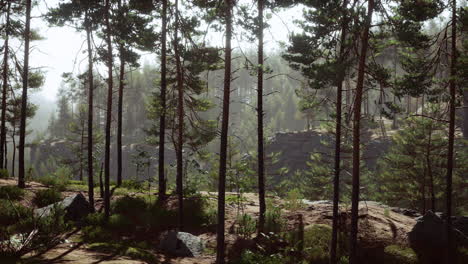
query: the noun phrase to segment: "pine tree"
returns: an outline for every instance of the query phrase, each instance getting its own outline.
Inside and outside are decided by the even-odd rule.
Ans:
[[[354,107],[353,130],[353,168],[352,175],[353,179],[352,184],[352,196],[351,221],[350,244],[350,264],[358,264],[357,245],[359,200],[360,182],[360,133],[361,107],[363,91],[365,69],[367,52],[369,40],[369,34],[373,11],[374,11],[374,0],[368,0],[367,15],[362,36],[361,47],[361,51],[359,57],[358,77],[356,87],[356,95]]]
[[[25,188],[25,148],[26,126],[27,107],[28,89],[29,67],[30,38],[31,30],[30,32],[31,9],[31,0],[26,0],[26,14],[24,36],[24,60],[22,76],[23,80],[22,94],[21,113],[20,127],[19,152],[19,168],[18,183],[18,187]]]
[[[221,264],[225,264],[225,209],[226,173],[227,155],[228,137],[229,115],[230,95],[231,91],[230,87],[231,81],[231,51],[232,23],[232,9],[233,5],[231,0],[224,0],[224,17],[226,25],[225,40],[225,56],[224,60],[225,64],[224,73],[224,81],[223,102],[222,119],[220,152],[219,175],[218,198],[218,212],[217,235],[217,250],[216,263]]]

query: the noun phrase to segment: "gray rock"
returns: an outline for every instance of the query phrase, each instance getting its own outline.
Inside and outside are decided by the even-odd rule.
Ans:
[[[62,208],[65,212],[65,220],[68,221],[70,220],[75,221],[79,220],[83,218],[92,212],[92,207],[86,199],[81,193],[79,193],[68,197],[61,201],[47,206],[42,208],[37,209],[34,211],[35,215],[39,217],[48,216],[53,212],[55,208]]]
[[[429,210],[425,215],[417,219],[417,223],[408,234],[408,238],[410,246],[416,253],[422,263],[443,263],[443,254],[447,249],[447,243],[445,221],[436,214]],[[467,234],[463,234],[459,229],[452,229],[452,234],[454,245],[461,246],[467,246],[468,244]],[[451,249],[452,252],[457,252],[453,249]]]
[[[391,210],[394,212],[405,215],[406,216],[414,218],[422,217],[420,213],[418,211],[410,209],[396,207],[392,207]]]
[[[200,238],[189,233],[184,232],[170,231],[162,233],[160,243],[160,248],[165,251],[179,257],[194,257],[198,256],[202,254],[204,249],[204,243]]]

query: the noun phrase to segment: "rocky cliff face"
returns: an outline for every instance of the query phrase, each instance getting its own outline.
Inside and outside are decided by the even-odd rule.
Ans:
[[[308,169],[307,163],[310,159],[311,154],[319,153],[329,157],[328,159],[333,165],[334,145],[334,140],[333,135],[322,133],[315,131],[301,131],[297,132],[289,132],[277,133],[266,147],[266,152],[269,156],[274,153],[280,153],[278,157],[278,162],[268,164],[267,168],[269,175],[274,175],[275,179],[282,177],[278,174],[278,170],[284,167],[288,168],[289,172],[282,176],[287,176],[297,171]],[[362,139],[363,146],[362,151],[362,156],[363,162],[368,169],[372,171],[376,170],[377,161],[388,149],[391,143],[390,139],[380,138],[372,138],[367,136]],[[345,156],[349,156],[352,154],[345,152],[341,154]]]

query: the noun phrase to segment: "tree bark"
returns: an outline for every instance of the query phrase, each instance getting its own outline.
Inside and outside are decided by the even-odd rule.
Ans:
[[[226,22],[225,45],[225,62],[224,83],[223,102],[222,123],[221,132],[220,155],[219,175],[218,198],[218,212],[217,235],[217,251],[216,264],[225,264],[225,236],[224,232],[225,226],[225,192],[226,172],[228,137],[229,117],[230,95],[231,71],[231,51],[232,23],[232,5],[231,0],[224,0],[225,18]]]
[[[94,92],[93,59],[91,40],[92,31],[88,12],[86,12],[86,30],[87,40],[88,62],[88,83],[89,87],[88,96],[88,137],[87,141],[88,147],[88,185],[88,198],[92,209],[94,210],[94,175],[93,168],[94,170],[93,147],[93,130]]]
[[[125,59],[123,54],[124,50],[123,44],[119,44],[120,62],[119,82],[118,99],[118,108],[117,131],[117,186],[120,186],[122,183],[122,126],[123,104],[123,92],[124,88],[125,68]],[[121,0],[118,0],[118,9],[121,13]]]
[[[11,4],[12,3],[8,2],[7,7],[6,21],[5,28],[4,54],[3,67],[3,74],[2,103],[0,138],[0,168],[8,169],[4,165],[4,161],[6,158],[5,152],[6,146],[6,122],[7,102],[6,102],[8,86],[8,67],[9,45],[9,38],[10,16],[10,8]]]
[[[263,108],[263,65],[264,61],[263,46],[263,38],[264,24],[263,20],[264,4],[263,0],[258,0],[258,21],[259,25],[258,40],[258,66],[257,97],[258,103],[257,107],[258,129],[258,182],[259,204],[259,220],[258,235],[264,232],[265,217],[266,207],[265,198],[264,161],[264,144],[263,119],[264,115]]]
[[[358,78],[356,88],[356,96],[354,108],[353,133],[353,158],[352,181],[352,198],[351,221],[350,248],[350,264],[358,264],[357,245],[358,223],[358,215],[360,183],[360,128],[361,110],[365,70],[366,64],[366,59],[369,37],[369,33],[372,17],[374,6],[374,0],[368,0],[368,11],[364,31],[362,37],[361,51],[358,72]]]
[[[113,75],[112,71],[113,65],[112,46],[111,37],[111,29],[109,20],[110,6],[110,0],[105,0],[105,16],[106,32],[107,56],[108,78],[107,83],[108,83],[107,106],[106,118],[105,141],[105,150],[104,173],[104,206],[105,216],[107,220],[110,215],[110,147],[111,133],[112,111],[112,104],[113,82]]]
[[[342,114],[342,107],[343,83],[345,76],[345,70],[344,68],[340,70],[337,82],[336,114],[335,143],[334,179],[333,186],[333,210],[332,231],[332,235],[330,249],[330,264],[335,264],[337,257],[338,227],[339,229],[339,206],[340,190],[339,186],[340,182],[340,178],[341,144]],[[343,12],[340,41],[340,47],[338,59],[338,68],[344,63],[345,45],[347,34],[347,11],[348,0],[343,0]]]
[[[451,38],[452,42],[451,49],[450,80],[449,82],[450,92],[449,127],[448,143],[447,164],[446,191],[446,230],[447,242],[446,263],[452,263],[452,254],[451,250],[452,246],[452,237],[451,233],[452,225],[452,180],[453,174],[454,152],[455,126],[455,115],[456,93],[456,65],[457,61],[456,36],[457,29],[456,12],[456,0],[452,0],[452,34]]]
[[[23,85],[22,94],[21,113],[20,125],[19,146],[19,168],[18,183],[18,187],[25,188],[25,147],[26,127],[27,105],[27,91],[28,87],[29,67],[29,59],[30,37],[30,31],[31,9],[31,0],[26,0],[26,17],[24,37],[25,39],[24,55],[23,76]]]
[[[183,79],[183,75],[180,55],[179,50],[178,29],[179,31],[179,17],[178,0],[175,0],[175,18],[174,41],[174,50],[176,61],[176,66],[178,97],[178,135],[176,152],[176,161],[177,165],[176,172],[176,190],[178,198],[178,226],[180,231],[184,230],[183,229],[183,140],[184,118],[184,102]]]
[[[162,44],[161,51],[161,92],[160,96],[161,106],[161,114],[159,122],[159,129],[160,127],[159,136],[159,146],[158,169],[158,200],[163,201],[166,197],[166,184],[164,164],[165,144],[165,132],[166,110],[166,92],[167,86],[166,73],[167,75],[166,62],[167,60],[166,55],[167,21],[167,0],[162,1],[163,6],[162,11],[162,27],[161,40]]]

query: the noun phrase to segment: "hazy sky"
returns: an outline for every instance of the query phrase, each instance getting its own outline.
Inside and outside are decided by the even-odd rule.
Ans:
[[[36,18],[32,19],[32,27],[39,30],[41,35],[46,39],[32,43],[35,47],[31,55],[31,63],[32,67],[42,67],[46,73],[46,80],[44,86],[36,96],[49,101],[54,101],[61,82],[61,76],[63,72],[71,72],[77,74],[84,70],[87,65],[84,52],[85,44],[85,34],[68,27],[59,28],[57,27],[50,27],[37,16],[47,12],[47,7],[57,6],[58,0],[47,0],[45,5],[45,1],[41,1],[40,5],[34,9],[33,14]],[[292,21],[300,17],[302,13],[300,8],[285,11],[273,15],[270,21],[271,27],[265,31],[265,44],[267,50],[272,50],[278,48],[278,41],[287,41],[288,31],[294,28]],[[223,33],[212,33],[208,37],[215,46],[222,46],[223,42]],[[146,55],[142,57],[142,62],[150,62],[156,59],[153,55]],[[245,42],[239,44],[244,49],[255,48],[254,44]],[[240,46],[235,38],[235,42],[233,46]]]

